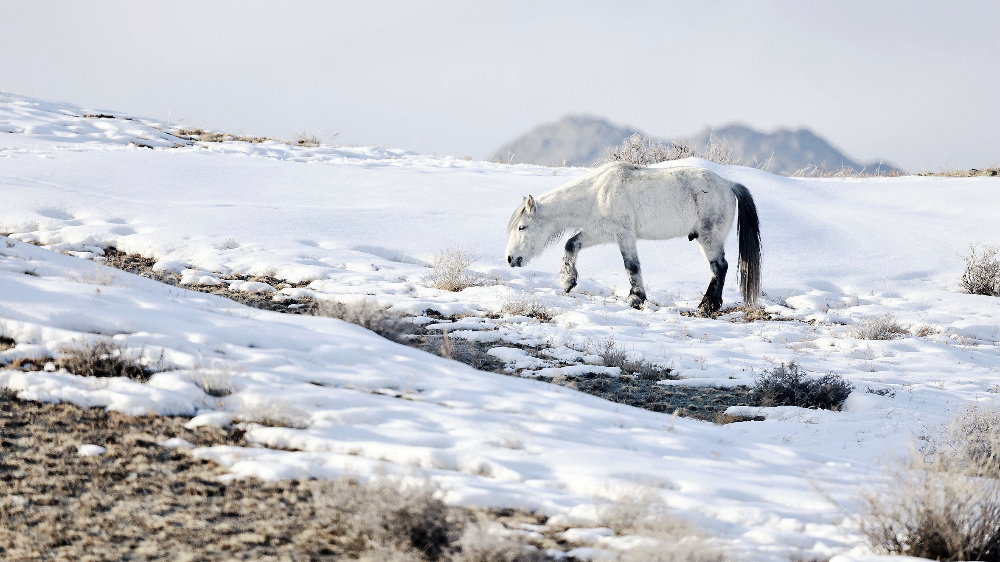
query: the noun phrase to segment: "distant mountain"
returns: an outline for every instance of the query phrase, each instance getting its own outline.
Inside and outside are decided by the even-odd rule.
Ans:
[[[821,137],[807,129],[779,129],[768,134],[743,125],[733,124],[714,130],[708,129],[687,139],[698,150],[704,149],[711,138],[717,142],[726,142],[732,149],[734,157],[744,164],[763,168],[774,173],[790,174],[808,167],[818,167],[836,171],[846,166],[859,170],[863,168],[874,170],[880,166],[883,172],[895,168],[886,162],[862,163],[849,157]],[[552,123],[541,125],[498,149],[490,158],[519,163],[550,165],[590,166],[599,162],[607,156],[607,148],[615,145],[639,130],[614,124],[596,117],[571,115]]]
[[[606,147],[618,144],[638,130],[613,124],[603,119],[587,116],[569,115],[554,123],[539,125],[527,133],[501,147],[489,159],[506,162],[548,165],[591,166],[606,157]]]

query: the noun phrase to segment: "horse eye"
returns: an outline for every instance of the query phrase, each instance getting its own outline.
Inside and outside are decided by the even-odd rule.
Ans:
[[[527,227],[524,225],[518,227],[518,230],[521,231],[525,230]]]

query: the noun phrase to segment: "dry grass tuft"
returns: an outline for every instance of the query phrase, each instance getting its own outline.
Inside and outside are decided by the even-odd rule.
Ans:
[[[859,528],[871,546],[880,552],[946,561],[969,560],[1000,562],[1000,424],[1000,409],[974,406],[959,415],[940,431],[928,437],[922,447],[887,471],[884,480],[870,487],[861,494],[864,511],[859,518]]]
[[[811,165],[791,173],[789,177],[820,178],[861,178],[884,177],[901,177],[899,171],[893,168],[887,168],[883,170],[880,163],[873,171],[865,167],[859,170],[849,166],[842,166],[840,169],[832,170],[822,165]]]
[[[330,300],[318,301],[315,311],[315,315],[336,318],[358,325],[392,341],[402,341],[413,329],[413,324],[403,317],[387,312],[387,308],[379,305],[373,301],[367,299],[352,303],[344,303]]]
[[[751,389],[749,400],[753,405],[762,407],[789,406],[818,409],[839,410],[853,389],[852,385],[840,376],[831,373],[818,378],[809,377],[795,362],[782,363],[770,370],[766,371],[758,377]]]
[[[537,319],[543,322],[551,321],[552,317],[552,313],[538,297],[532,293],[518,292],[512,291],[501,300],[500,313],[505,316],[523,316]]]
[[[549,559],[536,549],[526,544],[520,536],[511,534],[500,525],[480,521],[468,523],[458,543],[459,551],[450,559],[454,562],[541,562]]]
[[[197,372],[192,374],[192,381],[204,392],[208,395],[213,397],[220,398],[228,396],[234,393],[237,389],[234,381],[235,375],[235,369],[228,367],[222,367]]]
[[[497,275],[486,274],[469,270],[470,266],[476,261],[476,257],[463,251],[460,246],[446,248],[435,253],[431,266],[432,270],[423,280],[430,287],[449,291],[458,292],[470,287],[497,285],[502,284],[503,280]]]
[[[646,166],[661,162],[686,158],[694,155],[694,151],[686,141],[679,140],[668,143],[654,140],[639,133],[634,133],[616,146],[607,148],[607,157],[601,164],[612,162],[623,162],[639,166]]]
[[[614,337],[610,337],[596,346],[596,354],[600,356],[605,366],[620,368],[623,375],[638,377],[643,380],[657,381],[669,378],[670,369],[657,366],[645,360],[631,360],[624,348],[615,342]]]
[[[155,361],[146,355],[144,349],[132,353],[117,341],[107,338],[103,338],[93,342],[84,340],[77,342],[75,346],[62,351],[61,355],[55,362],[56,367],[62,368],[78,376],[101,377],[126,377],[141,382],[147,381],[153,373],[162,369],[162,357]]]
[[[686,521],[675,516],[671,513],[653,486],[637,484],[612,502],[598,505],[598,514],[601,524],[614,530],[619,534],[639,535],[653,539],[650,544],[640,545],[623,552],[616,558],[620,562],[722,562],[727,558],[722,550],[708,541],[703,533]]]
[[[304,132],[295,135],[293,144],[300,146],[307,147],[319,147],[321,143],[319,139],[314,135],[308,134]]]
[[[74,271],[67,272],[66,278],[70,281],[77,283],[104,286],[111,286],[117,281],[118,277],[116,272],[110,268],[96,265],[85,273],[78,273]]]
[[[285,427],[299,429],[305,429],[309,427],[310,421],[308,413],[281,400],[243,399],[242,404],[242,410],[238,417],[239,421],[259,424],[270,427]]]
[[[909,334],[908,330],[902,326],[891,312],[887,312],[880,316],[860,322],[852,326],[849,331],[850,337],[858,339],[871,340],[894,340],[905,336]]]
[[[984,245],[981,250],[978,244],[970,244],[969,255],[964,258],[966,265],[960,284],[963,290],[970,294],[990,296],[1000,296],[1000,248],[993,245]]]

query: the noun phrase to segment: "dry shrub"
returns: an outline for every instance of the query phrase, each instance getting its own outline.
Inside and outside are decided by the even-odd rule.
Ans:
[[[860,178],[883,177],[899,177],[901,174],[897,169],[889,167],[883,170],[880,163],[874,170],[869,170],[866,166],[858,170],[849,166],[842,166],[840,169],[832,170],[823,165],[813,165],[807,166],[792,173],[789,177],[822,178]]]
[[[891,312],[886,312],[885,314],[871,319],[866,320],[852,326],[849,331],[850,337],[867,340],[891,340],[900,338],[908,334],[907,329],[901,325]]]
[[[724,552],[716,546],[709,543],[704,534],[688,522],[673,515],[653,486],[638,484],[625,492],[615,501],[597,506],[601,525],[611,528],[619,534],[639,535],[655,539],[655,544],[637,546],[621,553],[617,559],[621,562],[721,562],[726,559]]]
[[[639,166],[646,166],[661,162],[681,159],[693,156],[694,152],[688,143],[682,140],[677,140],[667,143],[660,141],[654,140],[639,133],[634,133],[616,146],[607,148],[607,157],[601,164],[613,162],[623,162]]]
[[[884,479],[863,492],[861,497],[864,510],[859,519],[859,528],[871,546],[881,552],[947,561],[970,560],[1000,562],[1000,424],[1000,409],[973,406],[957,416],[944,428],[929,437],[912,455],[887,471]]]
[[[366,299],[352,303],[346,303],[328,300],[318,301],[315,311],[315,315],[335,318],[355,324],[393,341],[402,341],[412,330],[413,324],[403,317],[387,312],[387,307],[383,307],[370,300]]]
[[[853,389],[852,385],[840,376],[831,373],[818,378],[809,377],[796,363],[792,362],[787,364],[783,363],[761,374],[752,386],[749,400],[753,405],[762,407],[789,406],[818,409],[839,410]]]
[[[85,273],[78,273],[73,271],[69,272],[66,276],[69,281],[77,283],[105,286],[113,285],[117,280],[117,274],[112,268],[97,266],[95,265],[91,270]]]
[[[195,373],[191,377],[194,383],[204,392],[210,396],[219,398],[231,395],[236,391],[236,386],[234,381],[235,371],[232,367],[222,367]]]
[[[713,133],[709,135],[708,143],[705,147],[697,156],[710,161],[725,165],[740,165],[740,159],[735,157],[732,145],[724,139],[716,139]]]
[[[597,355],[601,356],[604,365],[610,367],[619,367],[623,375],[634,376],[646,380],[660,380],[668,378],[670,369],[659,367],[645,360],[633,360],[629,358],[627,352],[615,342],[614,337],[610,335],[608,339],[598,345],[596,351]]]
[[[295,135],[294,140],[294,144],[299,146],[310,147],[319,147],[320,143],[319,139],[314,135],[308,134],[304,132]]]
[[[281,400],[244,399],[242,403],[242,410],[238,417],[240,421],[258,424],[271,427],[285,427],[299,429],[308,428],[310,423],[308,413]]]
[[[503,282],[497,275],[484,274],[467,269],[476,261],[476,257],[463,251],[461,247],[456,247],[450,247],[435,253],[431,266],[432,270],[424,279],[425,284],[433,288],[456,292],[463,290],[470,287],[497,285]]]
[[[55,361],[55,365],[79,376],[102,377],[126,377],[141,382],[147,381],[153,373],[162,369],[162,355],[156,362],[146,356],[144,348],[133,353],[116,341],[108,338],[103,338],[93,342],[85,340],[77,342],[74,347],[63,350],[61,356]]]
[[[491,525],[487,522],[474,522],[467,525],[458,543],[459,551],[450,559],[454,562],[540,562],[549,559],[536,549],[527,545],[521,536],[505,532],[502,526],[497,524]]]
[[[330,519],[331,526],[345,526],[343,543],[347,551],[362,554],[373,560],[437,560],[443,557],[458,533],[449,518],[449,508],[441,501],[439,488],[430,482],[405,483],[401,480],[380,476],[365,486],[358,486],[349,481],[336,481],[327,485],[316,484],[314,495],[317,516]]]
[[[1000,296],[1000,248],[993,245],[984,245],[981,250],[979,244],[970,244],[969,253],[964,259],[966,266],[960,282],[962,288],[966,293],[989,296]]]
[[[531,293],[523,293],[512,291],[501,300],[500,313],[505,316],[522,316],[534,318],[544,322],[550,321],[552,317],[551,312],[537,296]]]

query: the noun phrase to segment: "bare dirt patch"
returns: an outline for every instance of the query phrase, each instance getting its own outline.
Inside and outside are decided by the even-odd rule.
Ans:
[[[463,550],[472,548],[462,534],[471,522],[490,522],[516,528],[523,523],[542,525],[546,517],[515,510],[467,510],[445,506],[437,499],[433,487],[401,487],[391,481],[365,485],[346,479],[332,481],[288,480],[267,483],[253,479],[224,481],[224,470],[208,460],[198,460],[183,450],[157,444],[176,437],[198,446],[227,445],[248,446],[241,431],[207,427],[185,429],[186,417],[134,416],[65,404],[45,404],[19,400],[8,390],[0,391],[0,560],[357,560],[465,560]],[[535,541],[535,548],[554,548],[561,544],[554,529]],[[103,455],[81,456],[77,448],[87,443],[107,448]],[[517,553],[524,543],[513,541],[505,550]],[[543,560],[537,550],[534,554],[517,560]]]

